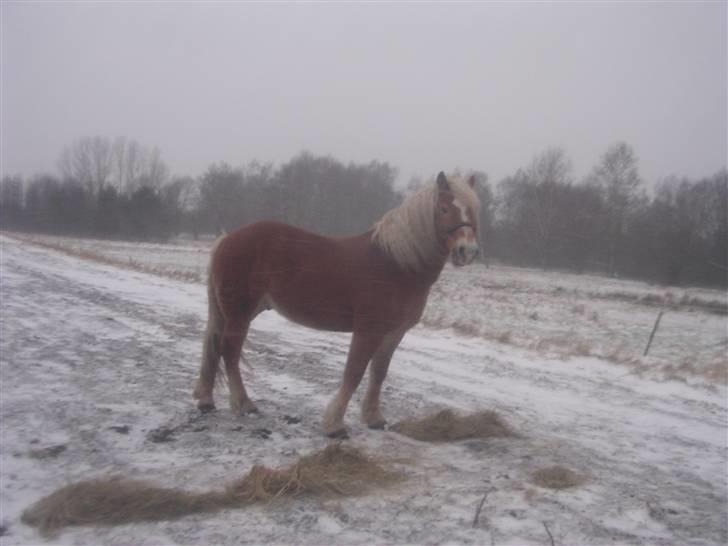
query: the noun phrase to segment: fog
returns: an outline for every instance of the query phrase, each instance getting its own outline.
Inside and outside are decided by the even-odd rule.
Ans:
[[[172,173],[198,176],[213,162],[224,161],[236,166],[254,159],[279,163],[304,150],[353,162],[386,161],[399,169],[399,184],[416,174],[427,178],[440,170],[481,169],[495,182],[526,165],[534,155],[550,147],[562,147],[572,160],[576,178],[588,174],[612,142],[623,140],[636,149],[641,175],[648,184],[668,175],[696,177],[712,174],[726,165],[726,3],[400,4],[328,4],[112,3],[2,3],[2,175],[56,172],[61,150],[82,136],[128,137],[158,148]]]

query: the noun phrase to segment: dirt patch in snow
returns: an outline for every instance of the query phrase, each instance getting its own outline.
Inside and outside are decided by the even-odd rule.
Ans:
[[[500,416],[495,411],[483,411],[467,415],[459,415],[449,409],[445,409],[425,418],[404,420],[392,426],[392,430],[417,440],[436,443],[476,438],[508,437],[516,435]]]
[[[532,477],[533,483],[541,487],[552,489],[564,489],[580,485],[586,481],[585,476],[579,474],[567,468],[557,465],[536,470]]]
[[[198,493],[156,486],[141,480],[129,480],[119,477],[83,481],[63,487],[37,502],[23,513],[21,521],[49,533],[66,526],[96,524],[112,525],[143,521],[169,520],[195,513],[213,512],[227,508],[241,508],[254,503],[307,494],[323,496],[332,495],[350,496],[364,492],[374,487],[395,483],[402,478],[400,473],[386,469],[358,449],[334,443],[322,450],[303,457],[295,464],[281,468],[270,468],[255,464],[248,474],[221,490]]]
[[[66,450],[66,446],[61,444],[42,448],[29,450],[27,453],[28,456],[35,459],[47,459],[56,457],[62,453]]]

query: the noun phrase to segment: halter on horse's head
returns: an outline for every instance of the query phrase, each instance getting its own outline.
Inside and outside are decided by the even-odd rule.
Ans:
[[[469,265],[479,255],[478,230],[479,200],[474,190],[475,184],[475,179],[472,175],[466,182],[456,179],[448,180],[444,173],[440,172],[437,179],[437,186],[438,192],[436,200],[435,223],[438,239],[449,254],[451,262],[456,266]]]

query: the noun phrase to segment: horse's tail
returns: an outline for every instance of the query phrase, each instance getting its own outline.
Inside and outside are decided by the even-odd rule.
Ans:
[[[203,341],[202,364],[202,369],[211,374],[223,369],[221,365],[222,336],[224,329],[224,318],[220,308],[214,286],[214,270],[212,264],[215,254],[221,241],[225,238],[226,233],[217,239],[214,243],[210,255],[210,262],[208,268],[207,286],[208,304],[208,319]],[[217,379],[225,381],[225,372],[216,374]],[[195,398],[199,398],[199,394],[195,391]]]

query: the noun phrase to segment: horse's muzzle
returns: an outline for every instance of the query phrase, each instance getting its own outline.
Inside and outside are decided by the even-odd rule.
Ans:
[[[462,242],[455,245],[451,252],[451,261],[454,265],[459,267],[471,264],[478,256],[480,251],[478,245],[470,242]]]

